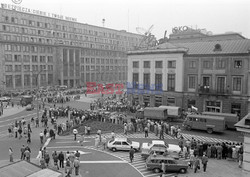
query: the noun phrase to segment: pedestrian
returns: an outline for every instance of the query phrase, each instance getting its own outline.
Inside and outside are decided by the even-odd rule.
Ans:
[[[36,128],[39,127],[39,118],[37,117],[35,121],[36,123],[36,127],[35,125]]]
[[[71,173],[72,175],[72,169],[71,168],[70,161],[67,157],[66,161],[65,170],[65,174],[69,176],[70,176]]]
[[[43,143],[44,135],[45,134],[41,131],[39,135],[40,137],[40,141],[42,145]]]
[[[49,165],[50,157],[48,152],[45,152],[44,154],[44,158],[47,168]]]
[[[103,136],[102,140],[103,146],[103,150],[107,149],[106,148],[107,140],[105,136]]]
[[[32,133],[31,126],[29,122],[27,126],[28,128],[28,132]]]
[[[58,169],[56,170],[59,170],[58,161],[58,156],[56,151],[54,151],[54,154],[53,152],[52,156],[54,163],[54,167]]]
[[[41,161],[42,157],[42,149],[41,147],[36,158],[37,160],[38,158],[39,163]]]
[[[27,133],[28,137],[27,140],[27,144],[30,144],[31,142],[31,134],[28,130],[28,135]]]
[[[30,152],[27,148],[24,153],[26,160],[26,161],[30,162]]]
[[[22,129],[21,126],[18,130],[19,135],[19,139],[23,138],[22,137]]]
[[[149,137],[148,136],[148,128],[147,125],[144,129],[145,133],[145,138]]]
[[[19,159],[24,160],[25,158],[24,154],[25,150],[25,146],[23,145],[20,150],[21,152],[21,158]]]
[[[77,150],[76,149],[75,157],[80,158],[80,152]]]
[[[80,174],[79,173],[80,162],[78,157],[76,157],[74,161],[75,174],[76,176]]]
[[[113,130],[111,133],[111,139],[114,140],[115,138],[115,134]]]
[[[81,145],[82,146],[83,146],[84,140],[84,134],[81,134],[81,136],[79,142]]]
[[[62,151],[61,151],[58,156],[59,163],[59,167],[62,168],[64,168],[64,155]]]
[[[75,142],[76,140],[76,138],[78,133],[77,129],[73,129],[74,139]]]
[[[196,171],[200,169],[200,161],[198,157],[196,156],[195,155],[194,166],[194,173],[198,172]]]
[[[19,137],[18,136],[18,127],[16,126],[15,125],[14,130],[15,138]]]
[[[162,174],[165,174],[166,172],[166,165],[163,160],[161,163],[161,166]]]
[[[204,153],[202,157],[203,171],[206,172],[207,165],[208,161],[208,156],[207,158],[206,153]]]
[[[13,151],[11,147],[9,149],[9,154],[10,162],[13,162]]]
[[[131,146],[129,153],[130,161],[132,164],[134,157],[134,155],[135,151],[133,147]]]

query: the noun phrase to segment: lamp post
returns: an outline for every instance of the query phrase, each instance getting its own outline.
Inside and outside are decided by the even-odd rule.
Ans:
[[[39,89],[40,88],[39,85],[38,78],[41,73],[46,71],[48,70],[42,70],[44,69],[41,70],[37,73],[36,78],[37,89],[36,93],[37,99],[37,118],[39,118],[39,98],[38,100],[39,96],[38,97]],[[37,71],[31,71],[33,73]]]

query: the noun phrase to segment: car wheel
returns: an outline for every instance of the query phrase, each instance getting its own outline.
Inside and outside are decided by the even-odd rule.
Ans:
[[[155,168],[153,171],[156,173],[159,173],[161,170],[159,168]]]
[[[112,148],[112,151],[115,152],[116,152],[117,149],[116,148]]]
[[[186,170],[187,169],[184,168],[180,169],[180,173],[184,174],[185,172],[186,174]]]
[[[207,131],[210,135],[211,134],[213,133],[213,129],[212,128],[208,128]]]

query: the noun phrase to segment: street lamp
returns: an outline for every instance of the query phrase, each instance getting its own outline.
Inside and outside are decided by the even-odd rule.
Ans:
[[[38,96],[39,90],[39,84],[38,79],[39,75],[43,72],[44,72],[48,71],[46,70],[41,69],[37,74],[36,77],[36,81],[37,89],[36,93],[37,101],[37,118],[39,118],[39,101],[38,97],[40,96]],[[36,71],[30,71],[34,74]]]

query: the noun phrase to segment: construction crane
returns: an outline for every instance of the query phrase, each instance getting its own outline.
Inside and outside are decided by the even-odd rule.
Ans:
[[[154,35],[151,34],[151,32],[153,28],[154,25],[151,25],[147,30],[141,27],[137,27],[136,30],[139,34],[143,35],[143,37],[140,42],[137,48],[143,48],[147,47],[146,48],[155,46],[157,42],[157,41]]]

